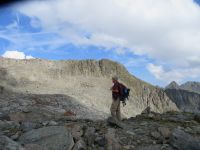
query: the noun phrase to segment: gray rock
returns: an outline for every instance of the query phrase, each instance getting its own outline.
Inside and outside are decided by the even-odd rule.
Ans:
[[[106,145],[106,141],[105,137],[98,137],[95,139],[95,143],[96,143],[100,146],[104,147]]]
[[[151,136],[156,139],[159,139],[160,135],[161,136],[159,132],[155,131],[153,132],[151,132]]]
[[[170,138],[170,144],[175,148],[178,150],[199,150],[200,148],[200,138],[194,137],[189,134],[188,134],[183,131],[179,129],[175,129],[172,134]]]
[[[151,110],[149,106],[145,108],[142,112],[142,114],[149,114]]]
[[[36,123],[30,122],[26,121],[28,122],[22,122],[20,128],[21,126],[21,129],[25,132],[29,131],[36,128],[37,126],[37,124]]]
[[[22,146],[11,139],[5,136],[0,136],[0,149],[3,150],[24,150],[24,148]]]
[[[72,136],[68,130],[64,127],[60,126],[50,126],[52,127],[47,127],[36,129],[34,129],[24,134],[19,138],[19,142],[22,144],[37,144],[40,146],[49,150],[64,150],[62,149],[70,150],[73,146],[74,144]]]
[[[86,144],[83,140],[84,139],[80,139],[80,140],[76,142],[73,148],[73,150],[86,150],[87,149]]]
[[[106,148],[109,150],[121,150],[122,148],[123,147],[119,144],[119,140],[116,138],[115,131],[115,130],[111,128],[110,127],[105,135],[106,141],[107,145],[106,143]]]
[[[83,134],[83,130],[82,130],[81,126],[80,126],[76,124],[73,125],[69,128],[71,128],[71,132],[73,137],[76,141],[80,140]]]
[[[200,123],[200,114],[195,114],[194,119],[196,121]]]
[[[95,133],[95,128],[93,127],[89,127],[88,129],[87,127],[84,137],[87,143],[87,145],[91,145],[90,146],[94,144],[95,136],[96,136]]]
[[[41,146],[37,144],[28,144],[24,145],[24,148],[27,150],[48,150],[48,149]]]
[[[158,130],[164,138],[169,138],[171,133],[170,129],[165,127],[159,127]]]
[[[13,121],[1,121],[0,119],[0,129],[1,131],[11,129],[17,128],[17,130],[20,126],[19,123],[17,123]]]
[[[161,149],[161,145],[151,145],[147,146],[141,146],[135,149],[138,150],[160,150]]]
[[[50,121],[48,124],[48,125],[53,126],[59,125],[58,124],[58,123],[54,121]]]

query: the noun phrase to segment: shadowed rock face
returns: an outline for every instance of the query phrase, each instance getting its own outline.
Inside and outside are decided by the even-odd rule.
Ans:
[[[187,82],[179,86],[176,82],[172,81],[167,87],[166,85],[165,92],[166,92],[168,97],[174,102],[175,102],[178,108],[183,111],[190,112],[196,112],[196,113],[200,112],[200,83],[198,82]]]
[[[200,94],[193,92],[185,90],[179,89],[166,89],[165,91],[170,98],[171,99],[175,102],[177,106],[180,110],[188,112],[192,112],[199,113],[200,111]]]
[[[75,61],[71,60],[67,61],[53,61],[36,59],[30,60],[16,60],[0,58],[0,74],[3,74],[2,78],[0,78],[0,85],[4,87],[13,91],[18,92],[34,94],[62,94],[67,95],[72,97],[85,106],[89,108],[93,108],[100,112],[105,113],[109,115],[110,111],[109,109],[111,102],[111,93],[109,89],[112,85],[111,76],[117,74],[122,82],[126,85],[131,88],[131,95],[127,105],[122,109],[123,115],[127,117],[134,116],[140,113],[145,107],[150,106],[154,112],[163,112],[171,110],[177,110],[176,106],[168,97],[163,90],[155,87],[147,83],[140,80],[128,73],[124,66],[115,62],[108,60],[99,60],[101,61],[89,60]]]
[[[189,81],[191,82],[187,82],[181,85],[180,88],[183,89],[190,91],[191,91],[195,92],[200,93],[200,82],[193,82]]]

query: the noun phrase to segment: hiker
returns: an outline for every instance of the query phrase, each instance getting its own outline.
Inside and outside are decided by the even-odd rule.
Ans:
[[[112,76],[112,81],[114,85],[112,86],[110,90],[112,91],[112,104],[110,109],[112,118],[113,118],[115,122],[120,122],[121,120],[120,104],[120,83],[118,82],[118,78],[119,77],[115,76],[113,78]]]

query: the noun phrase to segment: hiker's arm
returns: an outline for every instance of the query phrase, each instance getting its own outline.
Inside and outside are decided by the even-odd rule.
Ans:
[[[119,93],[118,92],[120,91],[117,89],[113,89],[113,87],[112,87],[109,89],[113,92]]]
[[[120,91],[116,89],[114,91],[112,88],[112,92],[114,92],[118,93]]]

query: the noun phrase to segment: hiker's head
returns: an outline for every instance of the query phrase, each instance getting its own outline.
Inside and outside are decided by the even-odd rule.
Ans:
[[[117,82],[118,81],[118,77],[117,76],[113,76],[112,79],[113,83]]]

